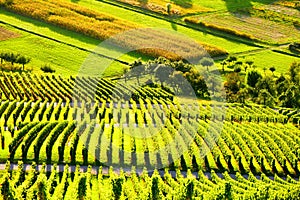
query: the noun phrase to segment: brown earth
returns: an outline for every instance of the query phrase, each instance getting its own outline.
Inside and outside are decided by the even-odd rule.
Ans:
[[[20,36],[20,34],[13,32],[2,27],[0,27],[0,41],[2,41],[12,38],[16,38]]]

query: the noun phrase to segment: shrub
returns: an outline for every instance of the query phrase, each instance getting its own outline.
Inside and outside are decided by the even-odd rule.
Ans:
[[[53,73],[56,71],[49,65],[45,65],[41,67],[41,70],[46,73]]]

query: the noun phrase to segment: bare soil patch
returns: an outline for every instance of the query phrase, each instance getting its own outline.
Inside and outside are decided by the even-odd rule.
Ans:
[[[4,27],[0,27],[0,41],[2,41],[13,38],[16,38],[20,36],[20,34],[14,32],[6,29]]]

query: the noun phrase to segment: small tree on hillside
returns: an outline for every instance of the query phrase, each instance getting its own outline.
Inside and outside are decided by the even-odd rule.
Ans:
[[[169,16],[171,13],[171,4],[169,3],[168,2],[166,6],[167,8],[167,12]]]
[[[6,60],[7,56],[7,53],[1,52],[0,54],[1,64],[3,64],[3,61]]]
[[[269,69],[272,73],[273,75],[276,70],[276,68],[272,66],[272,67],[269,68]]]
[[[236,66],[234,69],[234,72],[239,73],[241,72],[241,67],[240,66]]]
[[[22,65],[22,69],[24,72],[25,64],[28,64],[31,60],[31,59],[24,56],[21,56],[17,58],[16,63],[17,63]]]
[[[200,60],[200,64],[205,67],[207,67],[207,71],[209,71],[209,69],[208,68],[213,65],[214,65],[214,63],[213,59],[206,57],[205,57]]]
[[[6,60],[11,63],[12,67],[14,64],[17,60],[19,56],[19,54],[17,54],[11,53],[7,55]]]
[[[247,80],[246,80],[248,85],[254,88],[258,81],[262,76],[256,71],[252,71],[248,72],[247,76]]]
[[[225,65],[227,65],[227,62],[225,60],[220,63],[222,66],[222,70],[224,73],[225,69]]]
[[[163,81],[164,82],[169,78],[173,71],[174,70],[170,67],[163,64],[159,64],[155,72],[155,76],[158,78],[161,83],[161,85],[163,85]]]

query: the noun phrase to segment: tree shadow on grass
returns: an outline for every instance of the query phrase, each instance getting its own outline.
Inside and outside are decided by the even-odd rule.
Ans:
[[[239,10],[252,9],[255,4],[256,3],[260,3],[266,5],[270,4],[276,1],[274,0],[224,0],[226,4],[227,10],[230,12],[235,12]]]
[[[191,8],[193,5],[191,0],[171,0],[173,3],[183,8]]]
[[[171,26],[174,31],[177,31],[177,27],[176,23],[172,22],[171,21]]]

